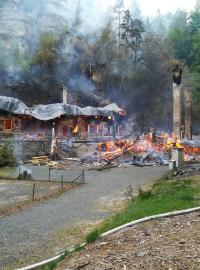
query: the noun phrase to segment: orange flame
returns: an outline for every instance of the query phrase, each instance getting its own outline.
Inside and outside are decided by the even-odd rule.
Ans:
[[[198,157],[198,155],[200,159],[200,148],[196,147],[194,147],[182,144],[181,141],[174,137],[167,134],[163,134],[158,137],[157,138],[156,142],[152,142],[151,137],[148,135],[142,137],[141,139],[137,140],[129,139],[125,140],[111,141],[100,143],[98,146],[98,150],[102,152],[103,152],[102,158],[106,160],[111,160],[117,158],[117,157],[122,155],[127,152],[133,154],[149,152],[162,153],[170,153],[173,147],[182,148],[183,148],[184,152],[185,160],[189,160],[194,157]]]
[[[78,133],[79,130],[78,123],[73,130],[73,133]]]

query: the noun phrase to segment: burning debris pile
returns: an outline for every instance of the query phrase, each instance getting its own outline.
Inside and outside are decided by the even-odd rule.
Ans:
[[[81,162],[85,164],[90,164],[86,167],[93,168],[102,169],[119,166],[131,166],[131,165],[143,167],[144,166],[164,166],[169,165],[169,161],[171,158],[171,152],[173,148],[183,149],[185,161],[193,160],[200,161],[200,146],[197,142],[184,140],[180,141],[167,134],[162,134],[152,139],[151,133],[147,135],[143,135],[138,138],[131,138],[127,139],[104,142],[99,143],[97,147],[97,152],[96,152],[88,157],[80,159],[80,163]]]
[[[62,168],[62,169],[76,167],[82,167],[88,169],[102,170],[117,167],[140,166],[138,167],[151,166],[167,166],[172,158],[172,149],[178,149],[183,151],[185,161],[200,161],[200,144],[198,141],[184,140],[181,141],[167,134],[161,133],[163,134],[152,136],[152,133],[145,135],[144,134],[139,137],[134,136],[124,139],[100,142],[98,143],[94,141],[92,142],[79,143],[71,141],[64,141],[58,143],[58,152],[62,154],[59,160],[53,163],[53,167]],[[51,162],[46,162],[47,166],[52,166]]]

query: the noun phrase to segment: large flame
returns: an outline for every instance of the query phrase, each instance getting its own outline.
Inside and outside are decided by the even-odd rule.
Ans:
[[[174,137],[167,134],[162,134],[156,138],[156,142],[153,142],[150,136],[148,135],[141,137],[143,138],[137,139],[129,139],[123,140],[111,141],[100,143],[99,142],[98,149],[101,153],[102,158],[106,160],[112,160],[128,152],[132,154],[143,153],[154,152],[160,154],[170,153],[173,147],[179,148],[183,148],[185,160],[191,160],[192,158],[196,158],[198,155],[200,158],[200,147],[193,147],[186,145],[184,145],[181,141]]]
[[[74,127],[73,132],[74,134],[78,133],[79,129],[78,124]]]

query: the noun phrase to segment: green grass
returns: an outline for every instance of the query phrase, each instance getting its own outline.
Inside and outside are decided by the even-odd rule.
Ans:
[[[100,234],[99,230],[95,229],[97,230],[94,230],[86,236],[86,242],[89,243],[93,243],[94,242],[99,238]]]
[[[0,170],[0,179],[10,179],[14,178],[13,175],[14,175],[16,171],[16,167],[13,167],[7,166],[5,167],[1,167]]]
[[[88,234],[86,239],[93,239],[102,233],[119,226],[124,224],[144,217],[167,212],[195,207],[199,205],[199,199],[197,199],[200,194],[200,177],[191,179],[165,180],[164,179],[157,181],[154,185],[151,190],[142,191],[144,190],[139,189],[138,196],[134,201],[130,201],[125,209],[119,213],[106,220],[101,224],[99,228],[93,231]]]
[[[54,261],[49,263],[46,265],[39,267],[38,270],[52,270],[56,268],[58,264],[66,258],[70,253],[67,249],[65,252],[61,257]]]

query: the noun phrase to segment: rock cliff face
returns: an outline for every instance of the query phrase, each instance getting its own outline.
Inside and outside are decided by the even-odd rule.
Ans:
[[[8,95],[17,97],[30,104],[32,99],[37,103],[44,103],[60,101],[60,93],[58,83],[51,84],[54,89],[50,89],[47,82],[44,87],[44,82],[38,81],[34,81],[30,70],[24,74],[24,65],[26,65],[26,56],[30,59],[37,49],[40,34],[44,32],[53,32],[54,35],[62,33],[67,28],[70,15],[68,5],[68,1],[64,0],[0,0],[0,82],[0,95]],[[41,99],[36,97],[41,94]]]
[[[37,44],[38,37],[40,33],[45,32],[51,31],[55,33],[60,33],[68,24],[69,15],[69,10],[67,5],[67,1],[61,0],[33,0],[1,0],[0,5],[0,22],[1,26],[0,31],[0,44],[3,49],[8,52],[14,48],[18,48],[22,52],[30,49],[30,48],[34,49]]]
[[[102,19],[100,11],[95,6],[99,0],[92,4],[92,0],[0,0],[0,95],[14,96],[27,104],[36,103],[44,103],[61,102],[60,84],[64,83],[71,91],[78,90],[82,91],[82,86],[85,92],[95,88],[92,82],[81,73],[80,69],[81,55],[82,51],[86,52],[89,47],[84,36],[86,36],[98,28]],[[36,64],[33,60],[39,46],[39,39],[44,32],[51,33],[58,39],[61,45],[52,49],[55,55],[54,60],[49,69],[44,68],[42,71],[40,64]],[[86,62],[90,62],[89,57],[87,52]],[[71,34],[66,34],[68,30]],[[92,35],[93,40],[96,35]]]
[[[53,28],[53,30],[61,28],[66,21],[69,17],[68,1],[60,0],[47,0],[49,1],[41,0],[1,0],[0,6],[1,20],[5,25],[6,29],[1,29],[1,33],[3,31],[8,34],[7,30],[12,31],[8,33],[10,34],[14,33],[16,37],[17,36],[23,36],[32,31],[32,32],[36,29],[46,30],[46,26],[49,29]]]

